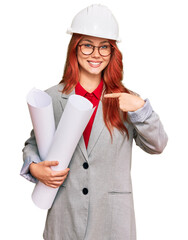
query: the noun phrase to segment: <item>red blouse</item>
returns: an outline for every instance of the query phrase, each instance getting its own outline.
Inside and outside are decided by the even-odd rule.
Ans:
[[[87,148],[91,131],[94,120],[98,106],[101,96],[103,88],[103,82],[101,79],[101,81],[97,88],[91,93],[87,92],[81,85],[78,81],[78,83],[75,88],[75,94],[80,95],[88,99],[93,105],[93,107],[97,106],[96,107],[91,117],[89,122],[86,127],[83,133],[83,135],[86,147]]]

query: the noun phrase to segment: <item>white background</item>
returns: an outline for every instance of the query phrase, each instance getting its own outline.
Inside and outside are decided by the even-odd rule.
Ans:
[[[187,226],[188,222],[188,176],[187,135],[188,131],[187,122],[188,118],[187,109],[188,51],[188,9],[186,0],[118,0],[114,1],[104,0],[99,2],[108,6],[113,12],[119,22],[120,34],[122,41],[118,46],[123,53],[124,69],[124,84],[130,89],[137,92],[144,98],[149,98],[154,109],[160,116],[169,138],[168,144],[164,152],[160,155],[151,155],[147,154],[134,145],[133,150],[132,173],[138,240],[188,240]],[[66,34],[66,30],[70,26],[72,19],[78,11],[95,2],[88,0],[83,1],[43,0],[5,0],[0,2],[0,87],[0,131],[1,149],[0,153],[1,159],[0,171],[1,194],[0,201],[1,234],[4,240],[41,240],[46,216],[46,212],[37,208],[31,201],[31,195],[34,185],[18,175],[22,165],[22,155],[21,150],[25,141],[28,137],[32,127],[26,103],[25,97],[31,88],[35,87],[43,90],[56,84],[61,80],[66,55],[66,51],[70,36]]]

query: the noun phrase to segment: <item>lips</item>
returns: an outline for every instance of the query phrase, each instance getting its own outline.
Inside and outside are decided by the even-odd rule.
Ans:
[[[96,68],[100,66],[102,62],[100,61],[88,61],[89,65],[94,68]]]

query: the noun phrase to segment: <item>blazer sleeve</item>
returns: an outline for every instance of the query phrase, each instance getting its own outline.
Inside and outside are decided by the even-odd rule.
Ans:
[[[133,136],[137,145],[146,152],[152,154],[158,154],[162,153],[167,143],[168,139],[167,135],[165,131],[158,115],[154,112],[148,99],[146,99],[143,107],[134,112],[128,112],[128,115],[129,119],[133,125]]]
[[[41,160],[39,156],[38,148],[36,143],[35,134],[34,136],[34,132],[32,129],[30,138],[25,142],[25,146],[22,151],[23,153],[23,160],[24,162],[22,168],[19,174],[28,180],[35,183],[37,182],[37,179],[32,176],[29,170],[29,167],[32,162],[37,163],[41,162]]]

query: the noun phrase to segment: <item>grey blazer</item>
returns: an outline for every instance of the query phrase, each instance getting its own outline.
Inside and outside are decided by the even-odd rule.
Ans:
[[[103,120],[102,105],[100,101],[93,125],[87,150],[82,136],[72,158],[69,166],[70,170],[67,178],[60,188],[54,202],[53,206],[48,212],[45,226],[44,235],[44,240],[136,240],[136,231],[132,188],[130,172],[131,166],[132,144],[134,139],[137,145],[150,154],[158,154],[162,152],[166,145],[167,141],[167,136],[165,132],[158,116],[152,109],[148,99],[144,107],[134,112],[128,112],[130,123],[125,123],[129,133],[129,140],[126,135],[122,135],[117,129],[114,129],[113,136],[113,143]],[[33,131],[32,130],[31,137],[26,141],[26,145],[23,150],[24,164],[20,174],[32,182],[36,181],[29,172],[29,164],[32,162],[39,162],[40,160]],[[62,94],[61,91],[64,85],[60,84],[47,90],[47,93],[52,97],[53,103],[56,126],[57,126],[69,96],[74,93],[74,89],[69,95]]]

